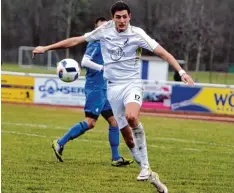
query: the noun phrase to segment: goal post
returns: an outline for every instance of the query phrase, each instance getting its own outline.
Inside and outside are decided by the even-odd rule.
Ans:
[[[32,56],[32,52],[35,47],[25,46],[20,46],[18,49],[18,65],[21,67],[40,67],[49,68],[55,68],[57,64],[60,60],[60,55],[56,52],[58,51],[49,51],[43,54],[38,54],[33,60]]]

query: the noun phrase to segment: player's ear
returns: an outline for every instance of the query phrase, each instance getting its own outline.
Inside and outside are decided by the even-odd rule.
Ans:
[[[129,19],[131,19],[131,13],[129,13]]]

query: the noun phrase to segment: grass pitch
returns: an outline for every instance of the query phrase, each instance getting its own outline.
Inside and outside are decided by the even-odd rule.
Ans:
[[[117,168],[110,166],[110,151],[108,143],[108,132],[107,125],[104,120],[100,118],[95,129],[87,133],[76,140],[69,142],[65,148],[64,155],[64,163],[57,162],[52,152],[51,145],[51,141],[64,134],[69,127],[83,119],[84,116],[82,112],[69,109],[61,109],[18,105],[2,104],[2,193],[56,193],[60,192],[67,193],[150,193],[156,192],[153,187],[147,182],[137,182],[136,180],[139,170],[136,164],[123,168]],[[232,124],[206,122],[150,117],[141,116],[141,120],[144,125],[147,138],[149,157],[152,169],[158,172],[162,180],[168,187],[170,193],[229,193],[233,192],[234,186],[234,128]],[[130,158],[128,150],[121,139],[120,151],[123,156]]]

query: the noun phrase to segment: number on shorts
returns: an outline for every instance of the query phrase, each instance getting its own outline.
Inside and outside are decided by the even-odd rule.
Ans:
[[[136,94],[135,95],[135,100],[140,101],[140,96]]]

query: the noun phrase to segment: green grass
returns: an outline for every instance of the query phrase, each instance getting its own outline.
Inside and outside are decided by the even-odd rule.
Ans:
[[[212,72],[207,72],[201,71],[203,72],[198,72],[198,73],[190,71],[189,74],[191,75],[195,82],[204,83],[222,84],[225,84],[234,85],[234,73],[230,73]],[[171,71],[169,74],[168,80],[173,80],[173,74]]]
[[[2,104],[2,193],[56,193],[60,192],[69,193],[151,193],[155,192],[154,188],[147,182],[137,182],[135,177],[139,174],[139,169],[136,164],[130,166],[125,168],[115,168],[110,166],[110,152],[107,138],[108,134],[107,125],[104,120],[100,118],[95,129],[87,133],[79,138],[67,144],[64,153],[64,163],[58,163],[53,155],[51,147],[51,141],[62,135],[74,124],[83,119],[84,116],[82,112],[69,109],[62,109],[28,106]],[[170,193],[231,193],[234,188],[234,162],[233,158],[234,150],[234,129],[232,124],[206,122],[149,117],[142,116],[141,119],[144,124],[147,138],[149,157],[152,169],[156,171],[160,174],[161,180],[167,184]],[[128,150],[121,140],[120,150],[122,155],[126,157],[130,157]]]
[[[35,67],[31,68],[33,67],[28,67],[22,68],[15,64],[4,64],[1,66],[1,70],[4,71],[22,72],[27,73],[36,73],[51,74],[55,74],[56,72],[56,70],[54,69],[40,68]]]
[[[4,64],[1,66],[1,70],[4,71],[22,72],[27,73],[33,73],[50,74],[56,74],[56,69],[50,69],[37,67],[33,66],[35,67],[28,67],[22,68],[24,67],[19,67],[18,65],[14,64]],[[81,74],[83,76],[85,75],[85,71],[86,70],[82,69]]]
[[[194,72],[189,72],[189,73],[193,78],[196,82],[203,83],[225,84],[229,84],[234,85],[234,73],[224,73],[212,72],[212,76],[209,72],[198,72],[197,74]],[[5,71],[23,72],[28,73],[38,73],[51,74],[55,74],[55,70],[48,69],[44,68],[35,68],[37,67],[31,68],[21,68],[17,65],[13,64],[3,64],[2,66],[2,70]],[[170,72],[169,75],[168,80],[173,80],[173,72]],[[82,69],[81,74],[83,76],[85,75],[85,71],[86,70]],[[212,78],[210,81],[210,75]]]

